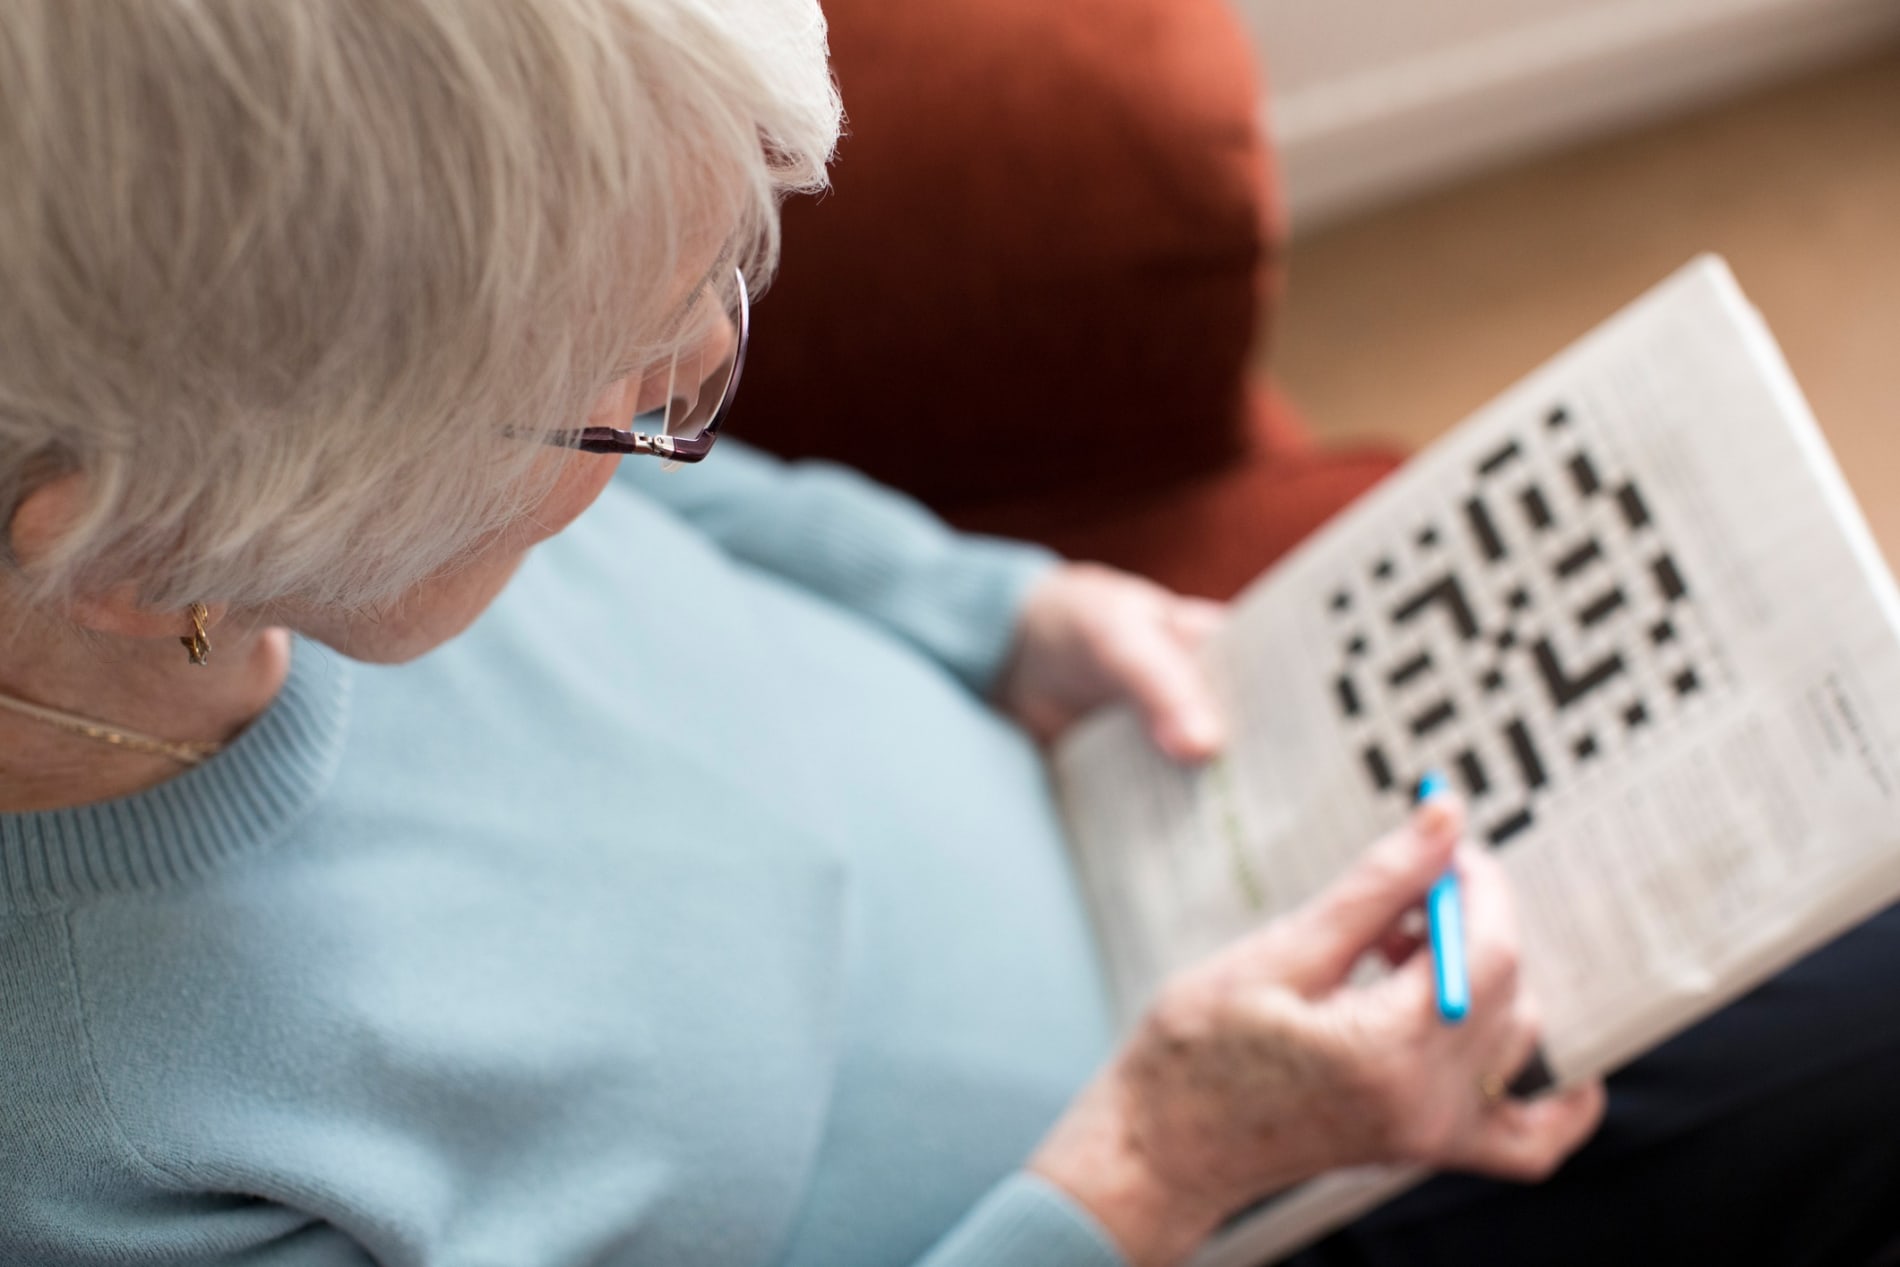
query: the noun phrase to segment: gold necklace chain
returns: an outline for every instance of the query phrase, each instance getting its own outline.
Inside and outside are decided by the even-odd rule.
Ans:
[[[164,739],[106,724],[97,720],[32,702],[0,691],[0,706],[49,726],[127,750],[165,757],[188,766],[195,766],[223,749],[223,743]]]

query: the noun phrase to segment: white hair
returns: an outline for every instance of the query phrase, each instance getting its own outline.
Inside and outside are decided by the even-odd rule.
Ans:
[[[248,607],[285,599],[347,609],[377,605],[444,567],[527,505],[545,434],[578,425],[607,381],[676,350],[680,271],[707,263],[722,242],[756,285],[776,262],[780,197],[822,187],[840,116],[814,0],[0,0],[0,517],[40,478],[80,471],[85,509],[25,582],[41,598],[85,584],[133,582],[153,606],[202,600]]]

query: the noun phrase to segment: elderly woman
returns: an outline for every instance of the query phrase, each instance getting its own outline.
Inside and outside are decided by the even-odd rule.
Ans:
[[[1437,1026],[1417,957],[1374,986],[1345,981],[1455,855],[1459,808],[1436,803],[1309,908],[1173,982],[1119,1048],[1032,742],[1107,699],[1133,697],[1167,749],[1192,760],[1219,741],[1190,650],[1214,613],[1133,579],[950,533],[914,506],[838,469],[785,467],[716,435],[746,347],[748,293],[773,266],[778,199],[820,186],[840,118],[810,0],[6,0],[0,25],[0,605],[0,1261],[9,1264],[349,1264],[1176,1263],[1234,1208],[1334,1166],[1397,1159],[1523,1178],[1547,1174],[1598,1122],[1600,1088],[1498,1105],[1473,1092],[1480,1077],[1524,1062],[1536,1021],[1515,983],[1509,901],[1495,867],[1468,856],[1474,1022]]]

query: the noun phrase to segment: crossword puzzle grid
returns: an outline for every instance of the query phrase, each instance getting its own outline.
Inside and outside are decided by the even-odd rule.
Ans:
[[[1415,524],[1411,536],[1374,553],[1332,592],[1328,619],[1339,640],[1333,693],[1338,713],[1357,745],[1368,786],[1378,795],[1408,799],[1425,770],[1442,769],[1471,801],[1474,831],[1497,848],[1534,824],[1540,803],[1556,788],[1579,779],[1619,748],[1631,748],[1718,692],[1726,682],[1722,657],[1700,618],[1690,583],[1637,484],[1619,471],[1570,406],[1559,403],[1473,464],[1468,484]]]

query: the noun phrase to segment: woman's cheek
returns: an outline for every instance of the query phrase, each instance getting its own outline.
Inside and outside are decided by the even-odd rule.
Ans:
[[[620,455],[604,454],[588,454],[571,457],[549,500],[552,504],[546,506],[547,513],[535,516],[547,529],[542,539],[562,531],[596,501],[610,481],[621,459]]]
[[[636,412],[634,398],[639,389],[639,380],[632,377],[623,377],[610,384],[599,393],[591,407],[586,421],[589,426],[622,427]]]

